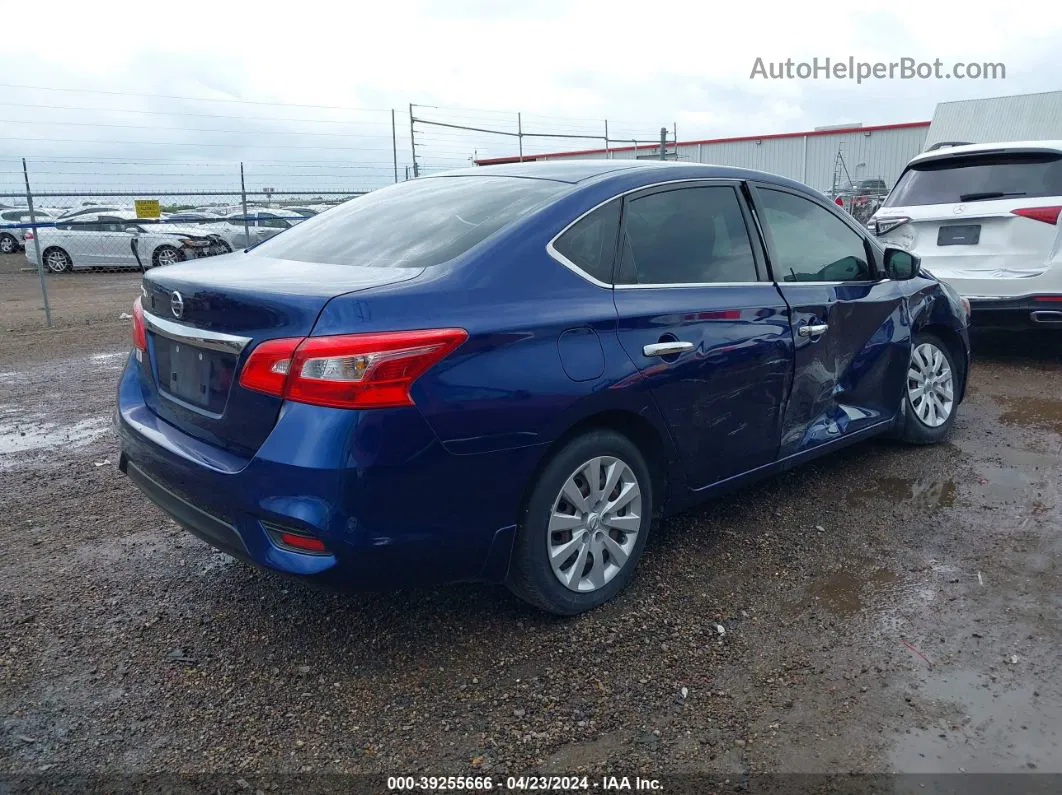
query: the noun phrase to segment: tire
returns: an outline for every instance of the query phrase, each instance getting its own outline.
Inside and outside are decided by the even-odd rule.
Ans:
[[[180,254],[177,249],[172,246],[167,245],[163,245],[154,250],[152,257],[152,263],[153,267],[160,267],[180,263],[182,259]]]
[[[68,273],[72,271],[73,265],[70,255],[64,250],[58,247],[52,247],[43,252],[42,257],[45,268],[52,273]]]
[[[550,613],[570,617],[594,608],[614,598],[629,582],[646,543],[653,516],[653,498],[650,471],[640,450],[627,437],[609,430],[594,430],[574,439],[553,456],[538,477],[519,523],[507,583],[510,590],[522,599]],[[598,472],[598,501],[591,497],[587,473]],[[564,493],[579,488],[581,508]],[[599,509],[610,502],[622,502],[613,512]],[[602,490],[613,477],[616,484],[607,495]],[[557,572],[551,562],[551,551],[556,553]],[[561,583],[562,575],[570,584]]]
[[[949,348],[940,338],[928,333],[918,333],[913,340],[911,361],[907,375],[901,413],[895,435],[907,443],[923,445],[940,443],[948,435],[954,422],[958,407],[955,396],[958,391],[960,374]],[[924,384],[929,379],[928,393]]]
[[[0,235],[0,254],[9,254],[17,252],[20,247],[20,245],[16,238],[9,234],[4,234]]]

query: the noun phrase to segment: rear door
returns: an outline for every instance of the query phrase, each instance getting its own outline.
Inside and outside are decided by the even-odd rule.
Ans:
[[[1062,202],[1062,154],[1045,151],[1005,152],[999,151],[949,155],[911,165],[902,176],[877,217],[909,220],[883,234],[884,241],[899,244],[924,258],[934,275],[944,279],[999,278],[1018,278],[1042,274],[1049,260],[1058,257],[1061,229],[1057,222]]]
[[[756,212],[768,249],[773,275],[791,311],[795,356],[794,381],[782,424],[780,455],[784,457],[824,444],[891,418],[900,407],[910,355],[907,303],[902,284],[881,277],[877,250],[864,231],[836,207],[782,187],[762,183],[753,187]]]
[[[66,250],[76,266],[98,266],[103,260],[100,247],[101,227],[97,214],[86,214],[73,217],[67,221],[58,222],[56,226],[55,244]],[[50,245],[52,241],[50,236],[45,238]]]
[[[677,182],[628,195],[625,200],[614,294],[621,343],[648,383],[673,436],[692,487],[698,489],[776,460],[783,410],[792,371],[792,343],[787,308],[778,290],[766,277],[762,254],[751,233],[751,216],[740,195],[740,184],[732,181]]]

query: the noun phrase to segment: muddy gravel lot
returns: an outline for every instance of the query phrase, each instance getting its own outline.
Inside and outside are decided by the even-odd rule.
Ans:
[[[116,471],[117,449],[110,425],[116,380],[127,355],[129,328],[117,318],[136,294],[136,274],[79,274],[69,278],[111,295],[80,316],[72,307],[57,330],[16,316],[10,284],[37,276],[0,270],[0,696],[0,773],[230,773],[253,793],[259,782],[294,773],[440,774],[709,773],[730,787],[765,773],[1062,772],[1062,597],[1059,483],[1062,472],[1062,344],[1049,336],[978,337],[969,393],[949,442],[927,449],[874,440],[758,485],[656,527],[633,584],[618,600],[590,614],[569,620],[544,616],[496,587],[475,585],[352,596],[315,591],[240,564],[177,528]]]

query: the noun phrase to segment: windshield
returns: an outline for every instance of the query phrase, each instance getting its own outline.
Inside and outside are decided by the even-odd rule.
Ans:
[[[252,253],[264,256],[308,262],[386,267],[422,267],[447,261],[465,252],[494,233],[567,189],[567,184],[544,180],[486,176],[423,178],[409,181],[356,198],[325,213],[308,218],[287,231],[255,247]]]
[[[913,206],[990,200],[1006,198],[1062,196],[1062,156],[1048,153],[1010,154],[996,154],[944,158],[914,165],[903,174],[884,206]]]

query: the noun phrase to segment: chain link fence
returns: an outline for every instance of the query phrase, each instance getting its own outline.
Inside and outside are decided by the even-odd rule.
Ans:
[[[21,195],[1,194],[0,201],[22,200],[21,205],[0,210],[0,298],[4,306],[4,331],[41,325],[66,325],[122,318],[137,295],[141,274],[148,269],[227,254],[253,246],[339,203],[364,194],[367,190],[249,191],[237,187],[229,190],[106,192],[87,193],[46,191]]]

